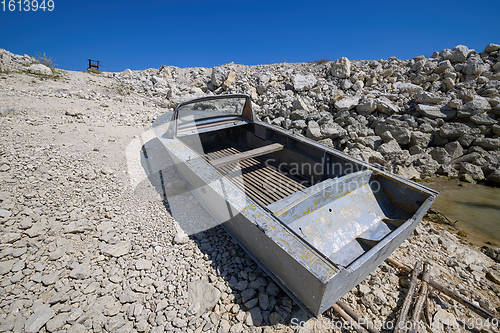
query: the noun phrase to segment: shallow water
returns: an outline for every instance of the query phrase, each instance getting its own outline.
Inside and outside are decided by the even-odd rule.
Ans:
[[[476,184],[470,184],[462,183],[456,180],[437,179],[433,182],[424,185],[440,192],[438,197],[432,207],[440,212],[453,222],[457,220],[456,227],[459,229],[467,232],[469,241],[477,245],[500,246],[500,188],[493,187]],[[464,184],[465,188],[458,185]]]

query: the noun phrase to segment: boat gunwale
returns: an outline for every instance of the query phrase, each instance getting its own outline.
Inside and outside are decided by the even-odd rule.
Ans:
[[[177,137],[168,139],[160,136],[158,139],[181,143],[185,149],[189,150],[191,154],[189,159],[184,161],[176,154],[182,162],[190,167],[191,171],[200,176],[207,174],[217,173],[219,178],[224,178],[233,188],[232,190],[236,191],[244,195],[246,199],[252,205],[265,211],[274,222],[279,225],[293,235],[295,239],[299,240],[318,256],[331,265],[337,270],[342,270],[344,267],[334,262],[279,219],[274,213],[265,206],[260,205],[243,191],[233,184],[231,180],[223,174],[215,167],[205,160],[203,156],[189,146]],[[346,158],[350,161],[367,167],[369,171],[379,175],[384,176],[397,182],[430,196],[424,202],[401,227],[395,230],[405,229],[405,225],[417,215],[429,198],[435,198],[438,192],[423,186],[419,186],[415,183],[393,174],[379,169],[367,163],[328,147],[314,143],[314,141],[303,138],[292,133],[283,131],[278,127],[264,123],[259,121],[259,125],[263,125],[273,130],[279,130],[284,134],[298,140],[303,143],[307,144],[311,144],[325,151],[342,158]],[[194,170],[192,163],[194,160],[199,161],[204,164],[204,169],[209,171],[199,173]],[[212,177],[202,180],[218,192],[216,187],[210,185],[215,179]],[[231,202],[231,198],[224,193],[219,193],[226,201]],[[265,226],[255,223],[257,220],[248,219],[260,228],[266,230]],[[241,209],[236,209],[242,214],[247,211],[248,205]],[[358,258],[356,261],[373,251],[370,249]],[[284,250],[288,253],[297,253],[294,251],[288,251]],[[271,237],[275,241],[278,239]],[[175,148],[170,151],[174,152]],[[267,233],[265,234],[270,237]],[[280,244],[280,242],[275,243]]]

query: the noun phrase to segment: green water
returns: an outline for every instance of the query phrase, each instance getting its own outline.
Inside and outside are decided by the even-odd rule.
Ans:
[[[442,213],[451,221],[457,221],[456,227],[467,232],[469,240],[477,245],[500,246],[500,188],[496,188],[477,184],[468,184],[464,187],[459,186],[461,182],[454,180],[437,179],[435,182],[424,185],[441,192],[432,207]]]

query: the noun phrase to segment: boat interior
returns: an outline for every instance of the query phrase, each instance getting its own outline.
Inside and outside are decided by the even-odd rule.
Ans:
[[[302,238],[336,265],[347,267],[411,218],[431,195],[424,190],[413,187],[396,177],[392,177],[356,160],[298,137],[259,123],[249,122],[241,125],[179,136],[177,138],[195,151],[256,203],[265,208],[298,236]]]

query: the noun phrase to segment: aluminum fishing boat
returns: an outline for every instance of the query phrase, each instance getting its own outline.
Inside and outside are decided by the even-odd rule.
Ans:
[[[255,119],[249,96],[240,94],[204,97],[180,103],[175,110],[159,117],[153,124],[155,134],[165,147],[193,194],[234,239],[281,287],[299,305],[310,315],[318,316],[364,279],[394,251],[412,232],[437,196],[437,192],[316,142],[281,128]]]

